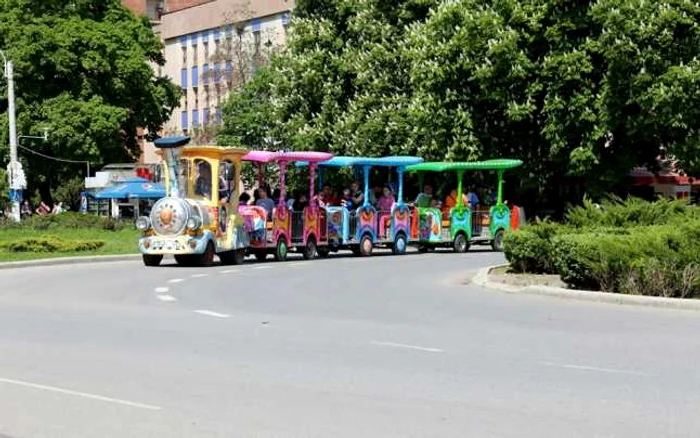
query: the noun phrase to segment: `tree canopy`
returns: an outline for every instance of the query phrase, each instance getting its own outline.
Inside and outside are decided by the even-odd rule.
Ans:
[[[180,91],[168,78],[156,76],[154,66],[163,65],[162,44],[152,30],[147,17],[136,17],[117,0],[74,0],[70,2],[54,0],[8,0],[0,3],[0,46],[15,64],[15,86],[18,135],[36,135],[49,128],[48,142],[19,143],[51,156],[90,161],[94,166],[106,162],[133,161],[138,155],[137,128],[145,128],[153,135],[159,130],[179,101]],[[61,164],[21,152],[31,187],[41,186],[43,197],[50,196],[47,190],[52,179],[75,175],[80,169],[73,165]],[[3,150],[8,143],[7,118],[5,113],[0,130],[0,143]],[[7,86],[3,80],[3,96]]]
[[[295,149],[329,150],[341,154],[416,154],[432,160],[507,157],[524,160],[523,180],[541,188],[560,176],[586,176],[590,188],[609,189],[636,165],[655,165],[657,155],[674,154],[688,171],[700,171],[699,146],[700,5],[682,0],[606,0],[573,2],[558,0],[392,0],[298,0],[287,50],[272,63],[272,71],[232,98],[232,102],[254,94],[258,105],[264,102],[269,120],[248,119],[236,128],[248,132],[264,129]],[[223,118],[233,118],[245,111],[241,106],[228,105]]]

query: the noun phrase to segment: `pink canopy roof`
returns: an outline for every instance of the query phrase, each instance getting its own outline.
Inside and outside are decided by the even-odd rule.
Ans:
[[[252,151],[243,156],[242,160],[263,163],[268,163],[274,161],[294,161],[317,162],[321,162],[329,160],[333,157],[333,154],[323,152],[307,151],[277,152],[269,151]]]
[[[329,160],[333,158],[333,154],[324,152],[306,151],[295,151],[291,152],[283,152],[280,156],[279,160],[295,161],[316,162],[321,162]]]
[[[261,151],[255,150],[251,151],[242,157],[242,160],[255,162],[266,163],[274,161],[279,154],[279,152],[267,151]]]

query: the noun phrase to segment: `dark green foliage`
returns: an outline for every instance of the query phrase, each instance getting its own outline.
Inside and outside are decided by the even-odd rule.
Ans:
[[[597,195],[618,184],[636,164],[655,164],[662,147],[678,158],[687,172],[699,169],[700,106],[696,104],[700,86],[700,6],[692,1],[672,0],[662,2],[634,0],[569,1],[553,0],[496,1],[376,0],[305,0],[297,2],[287,51],[272,64],[276,74],[265,74],[263,82],[242,91],[223,112],[237,131],[246,134],[264,131],[281,139],[286,146],[297,149],[329,150],[338,154],[370,155],[413,154],[429,159],[476,159],[506,156],[525,160],[521,173],[524,188],[553,187],[555,178],[567,175],[587,176],[587,189]],[[267,120],[251,117],[248,108],[260,108]]]
[[[531,226],[527,226],[514,232],[506,234],[504,242],[504,248],[505,256],[514,271],[518,272],[541,273],[549,274],[554,273],[552,237],[561,232],[562,225],[546,221]]]
[[[553,240],[555,250],[554,257],[555,268],[565,282],[576,288],[600,290],[608,292],[616,292],[674,297],[700,296],[700,241],[693,237],[687,228],[674,225],[635,227],[630,234],[625,236],[600,233],[570,234],[558,236]],[[700,229],[700,222],[694,221],[686,226]]]
[[[59,214],[42,216],[34,215],[25,219],[18,223],[8,219],[3,219],[0,223],[0,227],[38,230],[71,229],[89,229],[111,231],[118,231],[124,229],[126,223],[111,218],[99,216],[69,212]]]
[[[22,140],[23,145],[51,156],[90,161],[95,168],[105,162],[124,162],[138,156],[137,127],[147,128],[150,133],[157,133],[179,102],[180,90],[169,79],[155,75],[153,65],[164,65],[162,45],[146,17],[136,17],[117,0],[44,1],[32,0],[7,0],[0,3],[0,45],[15,65],[15,79],[18,135],[40,135],[44,128],[50,128],[48,141]],[[83,175],[84,165],[58,163],[20,151],[29,179],[30,188],[40,188],[45,200],[56,181]],[[0,153],[7,150],[7,115],[0,122]],[[7,91],[4,80],[0,95]]]
[[[559,274],[563,281],[575,288],[634,294],[655,295],[670,297],[683,297],[700,296],[700,208],[679,201],[665,200],[650,203],[636,199],[611,199],[599,207],[589,202],[568,211],[566,225],[556,225],[546,222],[528,226],[508,236],[505,241],[505,254],[513,270],[520,272]]]
[[[78,240],[68,241],[52,236],[45,236],[47,237],[15,240],[8,242],[3,242],[0,246],[4,247],[7,251],[14,252],[44,252],[48,253],[57,252],[74,252],[93,251],[104,246],[105,242],[101,240]]]

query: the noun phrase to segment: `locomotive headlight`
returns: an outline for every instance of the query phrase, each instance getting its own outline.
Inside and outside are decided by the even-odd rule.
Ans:
[[[197,230],[201,225],[201,220],[197,217],[193,216],[189,218],[188,217],[187,223],[186,227],[190,230]]]
[[[136,220],[135,224],[136,228],[143,232],[147,231],[151,226],[150,219],[146,216],[141,216]]]

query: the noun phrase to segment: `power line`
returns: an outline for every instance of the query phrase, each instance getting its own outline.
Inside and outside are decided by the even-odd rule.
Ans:
[[[89,172],[90,162],[88,161],[72,160],[68,159],[49,156],[20,145],[18,147],[31,153],[42,157],[46,159],[62,162],[78,164],[86,164],[88,173],[87,176],[89,176]]]

